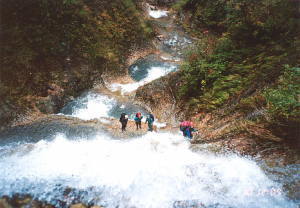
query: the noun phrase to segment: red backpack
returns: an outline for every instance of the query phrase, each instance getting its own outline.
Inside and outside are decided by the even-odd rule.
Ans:
[[[189,121],[183,121],[182,123],[181,121],[180,127],[189,127],[193,126],[193,123]]]

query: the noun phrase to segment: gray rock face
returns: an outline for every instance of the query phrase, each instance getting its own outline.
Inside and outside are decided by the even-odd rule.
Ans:
[[[161,120],[168,123],[175,124],[179,121],[176,120],[181,117],[180,112],[178,106],[178,98],[176,94],[180,82],[181,72],[173,72],[166,76],[156,80],[150,83],[139,88],[136,92],[135,99],[137,102],[144,103],[148,109],[149,109]]]

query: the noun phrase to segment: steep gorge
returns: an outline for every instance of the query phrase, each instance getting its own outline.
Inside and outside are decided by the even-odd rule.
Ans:
[[[122,61],[114,66],[106,65],[105,72],[99,67],[96,74],[91,74],[91,68],[80,69],[75,73],[79,80],[74,86],[67,80],[65,89],[71,89],[75,98],[64,102],[55,110],[46,111],[32,120],[0,132],[0,205],[20,207],[104,207],[174,208],[193,207],[246,207],[297,207],[299,203],[299,154],[283,142],[265,127],[251,121],[252,117],[261,116],[260,111],[245,116],[234,108],[230,108],[232,103],[225,104],[214,111],[203,111],[203,105],[194,105],[188,97],[183,97],[180,93],[186,82],[187,71],[183,67],[195,58],[193,45],[206,42],[192,33],[188,33],[175,21],[180,20],[168,6],[174,1],[165,0],[139,4],[145,11],[141,12],[151,25],[156,34],[155,39],[141,47],[141,55],[126,45],[124,51],[120,51]],[[135,132],[134,115],[138,111],[145,115],[151,112],[155,114],[156,132],[148,132],[145,123],[142,130]],[[191,141],[184,139],[178,129],[178,122],[185,119],[192,119],[201,132]],[[121,133],[118,119],[121,112],[127,112],[130,119],[127,132]],[[109,8],[100,14],[109,23],[105,29],[123,29],[109,26],[119,19],[110,13]],[[62,90],[58,81],[46,92],[53,97]],[[103,5],[112,5],[107,1],[93,1],[87,10]],[[122,43],[120,34],[114,34],[109,43]],[[110,49],[106,58],[116,61]],[[79,89],[74,87],[81,83],[87,85]],[[125,26],[133,26],[134,22],[127,22]],[[113,4],[112,11],[121,6]],[[73,63],[72,70],[81,65]],[[56,105],[50,103],[46,110]],[[72,4],[78,1],[67,1],[65,3]],[[130,8],[126,13],[133,14]],[[115,40],[114,35],[121,39]],[[102,81],[97,85],[97,79]]]

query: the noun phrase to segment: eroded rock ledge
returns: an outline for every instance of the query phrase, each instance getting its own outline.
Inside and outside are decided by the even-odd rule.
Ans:
[[[181,112],[179,108],[176,92],[179,86],[178,80],[180,80],[181,72],[173,72],[166,76],[159,79],[153,81],[139,88],[136,92],[135,101],[142,103],[149,109],[161,120],[175,125],[178,123],[178,119],[184,116],[179,112]]]

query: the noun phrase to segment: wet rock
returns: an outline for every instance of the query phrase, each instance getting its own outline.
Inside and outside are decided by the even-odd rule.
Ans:
[[[17,194],[13,195],[13,196],[10,201],[10,204],[14,205],[12,206],[15,207],[25,207],[23,206],[27,205],[32,202],[32,197],[29,195],[22,195]]]
[[[2,106],[0,109],[0,131],[5,129],[6,125],[14,119],[14,114],[13,116],[14,112],[12,110],[11,112],[10,106],[7,105],[7,104],[0,101],[0,105]]]
[[[0,133],[0,144],[13,142],[20,141],[34,142],[38,141],[42,138],[45,139],[49,139],[58,133],[62,133],[69,137],[74,137],[78,138],[83,137],[92,136],[96,135],[96,132],[101,131],[105,131],[105,129],[100,122],[96,120],[86,121],[71,117],[54,115],[44,117],[27,124],[14,127],[1,132]]]
[[[43,113],[48,114],[57,113],[63,104],[67,101],[69,101],[69,99],[65,99],[64,93],[64,89],[59,86],[55,84],[49,84],[49,86],[47,88],[47,96],[39,98],[36,104],[37,108]]]
[[[152,5],[149,5],[150,10],[157,10],[157,7]]]
[[[163,35],[157,35],[156,37],[159,41],[163,41],[164,37]]]
[[[136,102],[143,103],[147,108],[145,109],[150,109],[152,113],[162,121],[167,122],[173,124],[177,124],[177,118],[180,117],[179,112],[178,103],[178,99],[176,93],[179,87],[178,83],[180,82],[181,72],[174,72],[164,77],[158,79],[148,84],[141,87],[136,91],[135,100]]]
[[[8,199],[9,201],[8,197],[7,197],[3,196],[5,197],[0,198],[0,208],[13,208],[9,203]]]
[[[101,81],[101,70],[95,70],[83,63],[76,65],[72,65],[72,73],[66,73],[61,70],[48,75],[53,78],[52,83],[45,83],[44,86],[40,86],[32,95],[14,94],[15,95],[6,94],[2,95],[0,92],[0,97],[5,98],[0,101],[0,130],[22,123],[19,118],[29,117],[33,114],[49,114],[58,113],[61,108],[75,96],[87,89],[91,89],[96,84],[103,84]]]
[[[30,195],[16,194],[11,197],[5,196],[4,195],[1,199],[0,197],[0,208],[55,208],[52,205],[33,199]]]
[[[35,200],[32,200],[28,205],[27,207],[30,208],[28,207],[33,208],[54,208],[50,205],[43,205],[43,203],[39,201]]]
[[[74,204],[69,207],[71,208],[87,208],[87,206],[81,203],[77,203],[79,204]]]
[[[45,114],[50,113],[48,114],[53,113],[54,113],[56,108],[55,109],[55,105],[54,103],[51,99],[50,97],[47,97],[43,99],[38,101],[36,107],[37,105],[37,108],[43,113],[47,113]]]
[[[37,142],[42,138],[46,140],[51,139],[60,132],[69,138],[84,138],[96,136],[100,132],[107,134],[114,138],[120,138],[124,139],[142,136],[147,133],[147,126],[143,121],[142,125],[142,129],[137,131],[136,130],[135,122],[129,120],[127,127],[127,131],[122,133],[121,129],[121,125],[118,119],[109,119],[107,118],[103,121],[96,119],[86,121],[73,117],[64,116],[60,115],[51,115],[36,120],[30,123],[29,123],[11,128],[4,131],[0,131],[0,144],[7,144],[13,142],[18,142],[22,141],[27,142]],[[66,193],[70,192],[70,190],[66,190]]]

